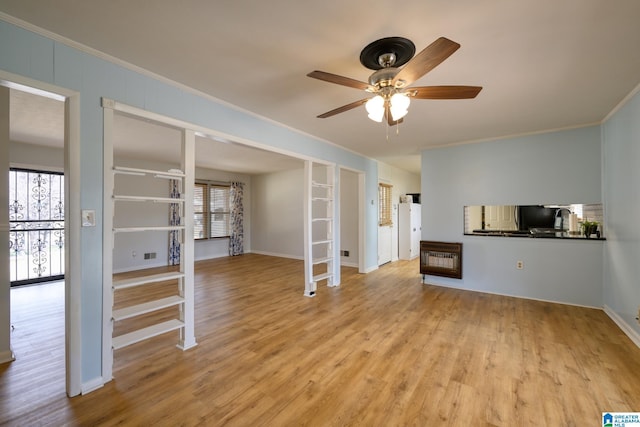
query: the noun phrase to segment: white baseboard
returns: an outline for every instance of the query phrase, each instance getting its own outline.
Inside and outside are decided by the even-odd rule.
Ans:
[[[357,263],[341,261],[341,266],[350,267],[358,268],[358,264]]]
[[[640,347],[640,334],[634,329],[621,317],[612,309],[606,305],[604,307],[604,311],[616,324],[636,345],[636,346]]]
[[[364,273],[365,274],[371,273],[379,268],[379,266],[371,266],[373,267],[365,268]]]
[[[495,292],[487,290],[483,290],[460,287],[452,284],[443,283],[429,280],[430,279],[438,276],[425,275],[427,282],[421,279],[421,283],[425,285],[431,285],[466,291],[475,292],[521,299],[559,304],[580,307],[602,310],[602,307],[567,302],[547,299],[538,298],[527,296]]]
[[[15,361],[15,355],[12,350],[8,350],[0,352],[0,364],[6,363],[10,362]]]
[[[81,394],[87,394],[100,388],[103,387],[104,383],[102,376],[95,378],[81,385]]]
[[[304,256],[299,256],[287,254],[276,253],[264,251],[252,250],[250,253],[258,254],[267,256],[271,256],[285,258],[300,260],[304,260]]]
[[[222,258],[226,258],[231,256],[227,253],[225,254],[219,254],[203,256],[195,257],[194,261],[203,261],[213,259]]]

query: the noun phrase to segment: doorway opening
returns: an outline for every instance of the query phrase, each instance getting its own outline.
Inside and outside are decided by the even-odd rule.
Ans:
[[[54,281],[58,299],[62,322],[58,322],[60,341],[46,339],[44,347],[57,341],[55,354],[60,356],[55,368],[57,377],[65,378],[64,382],[55,382],[55,387],[71,396],[82,393],[80,351],[81,343],[79,302],[80,290],[80,267],[77,262],[80,257],[80,176],[79,136],[80,124],[79,93],[56,86],[0,71],[0,91],[3,107],[0,112],[6,125],[0,137],[4,146],[0,167],[5,173],[1,183],[4,189],[1,193],[6,207],[1,217],[6,218],[7,227],[0,231],[0,239],[13,242],[14,256],[25,255],[29,261],[31,273],[27,278],[19,275],[17,266],[14,273],[16,281],[26,280],[30,283],[64,277],[65,281]],[[12,361],[11,372],[21,372],[20,379],[38,374],[34,370],[47,366],[40,362],[34,363],[24,349],[38,350],[33,344],[23,347],[14,340],[19,339],[17,312],[13,309],[12,298],[20,298],[13,291],[29,292],[49,285],[6,287],[0,296],[0,312],[6,313],[1,326],[8,334],[1,333],[0,361],[6,362]],[[40,193],[44,188],[43,172],[54,181],[60,179],[56,188],[48,188],[48,195],[38,202],[33,199],[28,204],[44,209],[44,204],[60,205],[57,214],[44,216],[17,215],[9,220],[9,206],[17,199],[10,197],[10,168],[36,174],[26,178],[40,181],[30,188]],[[10,265],[7,261],[0,274],[7,282],[11,281]],[[6,242],[0,255],[7,260],[11,258],[11,251]],[[20,184],[13,187],[25,190]],[[44,278],[46,269],[50,277]],[[29,233],[17,233],[27,229]],[[11,333],[11,324],[16,327]],[[65,210],[69,215],[64,218]]]

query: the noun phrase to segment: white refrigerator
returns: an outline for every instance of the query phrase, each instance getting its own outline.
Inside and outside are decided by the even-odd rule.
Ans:
[[[414,203],[400,203],[398,217],[398,244],[399,258],[403,260],[410,260],[419,256],[421,235],[421,205]]]

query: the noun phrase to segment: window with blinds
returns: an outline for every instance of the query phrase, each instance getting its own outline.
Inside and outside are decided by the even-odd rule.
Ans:
[[[229,237],[230,233],[230,187],[226,185],[222,185],[207,183],[196,183],[194,190],[194,239],[204,239]]]
[[[379,226],[389,226],[393,224],[392,219],[392,186],[387,184],[379,183]]]

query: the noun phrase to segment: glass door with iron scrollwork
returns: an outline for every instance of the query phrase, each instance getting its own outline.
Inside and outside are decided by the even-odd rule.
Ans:
[[[9,204],[10,236],[10,276],[11,286],[15,286],[40,282],[63,279],[65,262],[64,257],[64,175],[61,173],[11,168],[10,173]]]

